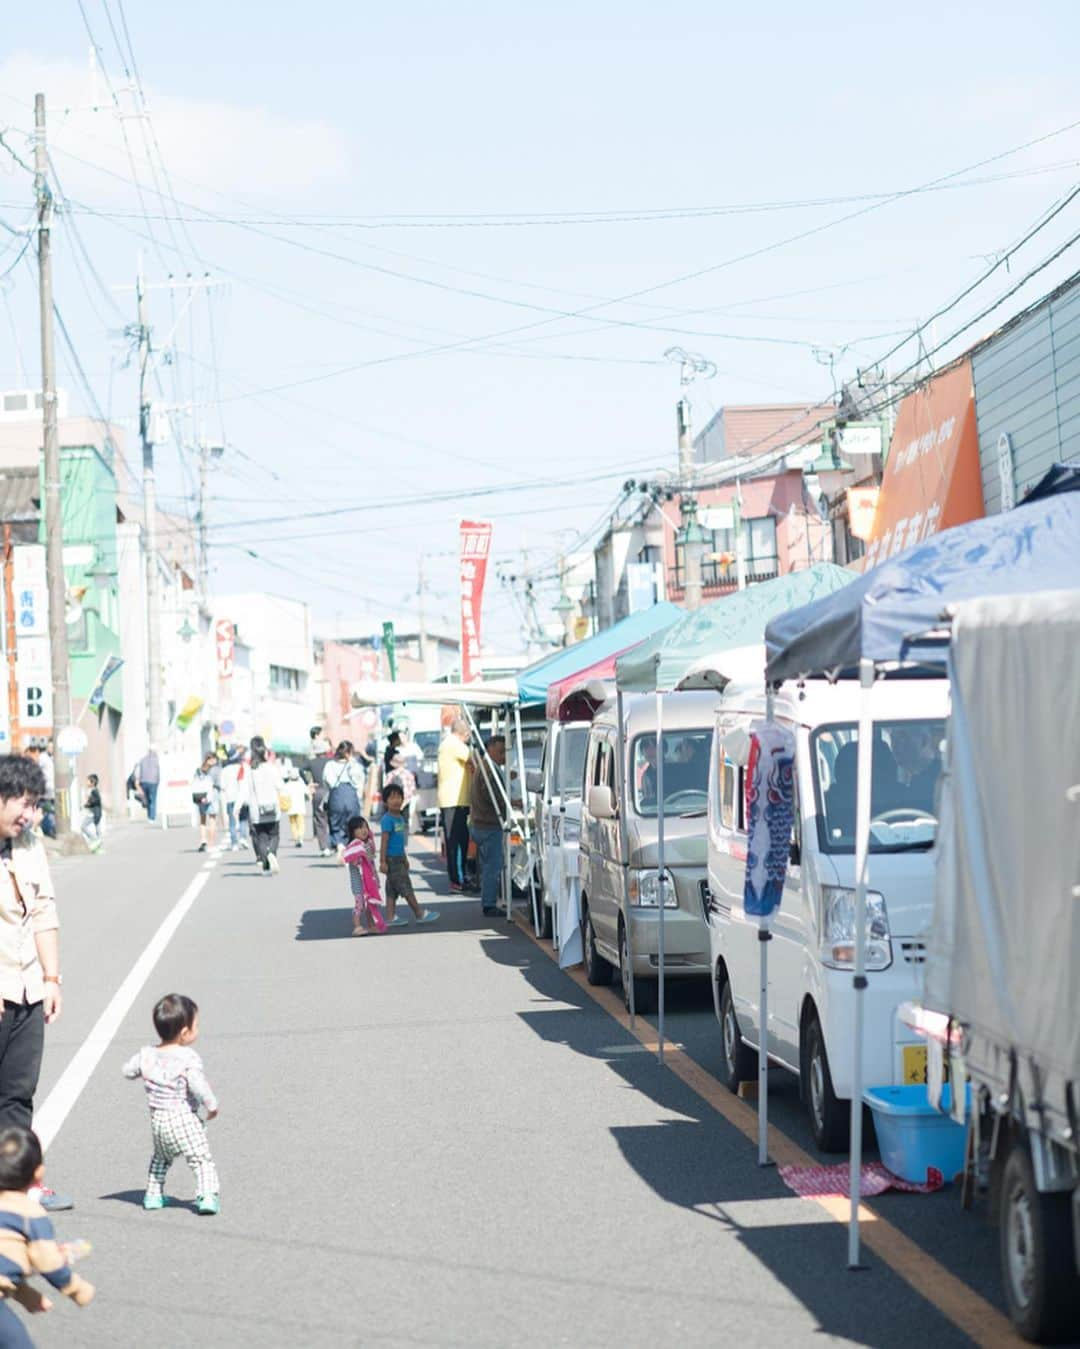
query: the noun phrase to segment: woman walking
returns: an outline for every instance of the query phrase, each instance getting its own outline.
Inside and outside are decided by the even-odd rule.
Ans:
[[[278,852],[280,841],[280,798],[283,784],[277,765],[270,761],[265,741],[260,735],[251,740],[251,761],[245,776],[248,782],[248,800],[252,840],[256,858],[266,873],[275,875],[279,871]]]
[[[365,770],[354,757],[354,745],[348,740],[338,743],[334,758],[324,769],[323,782],[328,791],[327,807],[329,822],[329,842],[341,859],[347,844],[351,841],[348,828],[349,820],[361,815],[361,798],[365,783]]]
[[[218,798],[220,783],[220,767],[216,754],[208,753],[195,773],[192,782],[192,796],[198,812],[199,828],[199,852],[205,852],[215,847],[217,834]]]

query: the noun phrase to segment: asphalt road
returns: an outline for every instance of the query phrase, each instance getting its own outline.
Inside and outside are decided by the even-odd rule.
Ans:
[[[57,1218],[61,1236],[88,1236],[95,1248],[82,1269],[100,1290],[89,1310],[62,1303],[30,1326],[41,1346],[283,1346],[423,1345],[791,1345],[829,1342],[943,1348],[972,1342],[929,1287],[919,1290],[877,1255],[864,1273],[845,1270],[845,1229],[817,1204],[793,1197],[738,1130],[626,1030],[517,926],[481,918],[477,901],[435,896],[440,923],[352,940],[348,886],[340,867],[286,848],[280,877],[263,878],[245,854],[221,856],[111,1038],[86,1039],[163,921],[205,864],[190,833],[134,825],[115,832],[101,856],[59,862],[66,1011],[49,1035],[38,1109],[60,1123],[47,1157],[50,1181],[77,1196],[77,1211]],[[190,1175],[178,1164],[168,1184],[183,1203],[155,1214],[140,1208],[150,1137],[141,1087],[121,1078],[119,1064],[153,1036],[149,1008],[164,991],[186,991],[202,1006],[201,1054],[223,1107],[209,1132],[222,1180],[222,1214],[196,1217]],[[935,1196],[888,1196],[872,1206],[937,1261],[943,1287],[953,1275],[997,1305],[994,1233],[947,1190]],[[709,995],[688,989],[672,994],[669,1030],[706,1069],[717,1061]],[[60,1120],[52,1090],[77,1052],[100,1060]],[[777,1077],[772,1119],[812,1151],[792,1085]],[[441,866],[420,852],[415,872],[422,888],[445,889]]]

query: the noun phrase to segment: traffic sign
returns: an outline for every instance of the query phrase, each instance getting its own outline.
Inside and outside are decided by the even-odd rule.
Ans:
[[[73,725],[64,728],[59,732],[56,738],[57,749],[62,753],[73,758],[78,756],[86,750],[88,743],[88,736],[82,728]]]

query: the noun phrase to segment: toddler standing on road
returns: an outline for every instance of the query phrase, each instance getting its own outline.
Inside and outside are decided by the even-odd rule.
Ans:
[[[394,926],[402,924],[407,920],[395,916],[397,898],[406,900],[418,923],[431,923],[440,916],[434,909],[423,910],[416,899],[412,884],[406,846],[408,827],[403,811],[404,803],[404,791],[400,785],[390,784],[383,792],[385,811],[380,821],[381,835],[380,870],[386,878],[387,925]]]
[[[366,936],[372,931],[385,932],[386,923],[381,910],[382,897],[375,868],[375,846],[369,825],[361,816],[349,819],[347,830],[350,841],[344,850],[343,859],[348,867],[350,885],[354,900],[352,936]]]
[[[198,1214],[211,1215],[219,1213],[219,1184],[204,1125],[196,1112],[199,1105],[205,1107],[207,1121],[218,1115],[218,1103],[204,1074],[201,1059],[192,1047],[199,1035],[199,1011],[194,1001],[185,995],[168,994],[154,1006],[153,1021],[161,1043],[140,1049],[122,1068],[125,1078],[143,1078],[151,1119],[153,1150],[143,1204],[145,1209],[156,1210],[166,1206],[163,1186],[168,1170],[177,1156],[183,1156],[194,1174],[196,1186],[196,1207]]]

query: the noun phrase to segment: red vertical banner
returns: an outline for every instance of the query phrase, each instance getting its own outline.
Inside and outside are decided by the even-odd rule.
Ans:
[[[231,619],[218,619],[215,625],[215,639],[217,658],[217,671],[219,680],[229,680],[233,675],[235,663],[235,628]]]
[[[460,525],[461,652],[462,680],[467,683],[479,678],[480,640],[482,599],[492,532],[492,523],[461,520]]]

